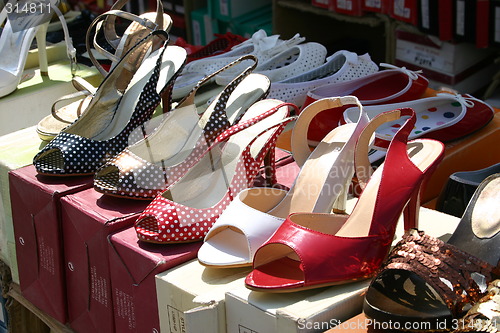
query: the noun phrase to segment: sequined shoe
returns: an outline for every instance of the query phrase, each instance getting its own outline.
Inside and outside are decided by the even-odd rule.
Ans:
[[[500,174],[494,174],[483,181],[476,191],[456,229],[447,242],[433,237],[420,230],[413,229],[406,233],[401,241],[394,247],[379,273],[373,280],[366,294],[364,305],[364,311],[367,317],[381,321],[403,324],[408,323],[413,327],[421,327],[424,323],[428,330],[457,328],[457,322],[473,304],[477,303],[487,292],[487,284],[500,277],[500,209],[498,204],[500,200]]]

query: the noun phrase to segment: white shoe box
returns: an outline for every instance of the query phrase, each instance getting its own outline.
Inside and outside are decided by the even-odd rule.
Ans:
[[[245,276],[250,272],[250,268],[209,268],[202,266],[196,259],[160,274],[156,275],[156,284],[159,316],[161,332],[178,333],[190,332],[195,333],[203,332],[208,333],[226,332],[226,324],[225,293],[238,286],[243,286]]]
[[[368,280],[330,287],[292,293],[279,293],[275,294],[251,291],[242,284],[226,293],[226,307],[227,333],[262,333],[323,332],[337,324],[350,318],[362,311],[363,295],[369,284]],[[447,240],[458,224],[459,219],[455,217],[422,207],[420,211],[420,229],[431,235]],[[400,219],[393,244],[400,240],[403,233],[403,222],[401,217]],[[356,200],[351,198],[348,202],[348,212],[354,205]]]

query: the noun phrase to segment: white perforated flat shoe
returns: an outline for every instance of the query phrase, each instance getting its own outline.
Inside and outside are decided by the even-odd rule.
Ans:
[[[295,161],[302,167],[294,183],[288,192],[273,188],[253,188],[244,190],[239,193],[217,220],[206,236],[198,254],[198,259],[202,265],[221,267],[251,266],[256,250],[269,239],[289,214],[296,212],[313,212],[320,213],[345,212],[347,194],[354,172],[354,150],[358,137],[368,122],[367,114],[361,113],[357,124],[352,124],[348,127],[342,126],[336,128],[325,137],[312,153],[307,143],[307,132],[310,122],[317,114],[326,109],[355,103],[362,111],[361,105],[356,97],[351,96],[336,98],[325,98],[310,105],[301,112],[292,132],[292,150]]]
[[[272,82],[278,82],[298,75],[311,70],[322,65],[325,61],[327,50],[323,45],[314,42],[310,42],[294,46],[276,55],[264,63],[260,63],[255,70],[255,73],[266,75],[270,80]],[[229,73],[222,73],[216,76],[216,83],[220,85],[227,85],[234,78],[237,73],[233,71]]]
[[[368,75],[377,72],[378,68],[377,64],[373,62],[368,54],[358,56],[357,54],[349,51],[341,50],[328,57],[324,64],[309,71],[279,82],[272,82],[269,98],[277,98],[301,107],[304,103],[308,92],[320,86],[337,82],[347,81]]]
[[[279,39],[279,35],[268,36],[264,30],[259,30],[253,34],[251,38],[235,46],[228,52],[213,56],[193,61],[186,65],[183,71],[175,83],[172,97],[175,99],[180,99],[187,95],[196,84],[205,76],[209,75],[233,61],[245,55],[251,54],[257,58],[259,63],[266,61],[279,53],[303,42],[306,39],[297,35],[288,40]],[[236,76],[250,64],[243,62],[231,71]]]

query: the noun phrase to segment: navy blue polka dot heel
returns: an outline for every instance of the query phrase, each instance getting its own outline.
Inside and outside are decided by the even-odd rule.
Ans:
[[[189,96],[167,115],[153,133],[135,144],[128,147],[115,157],[109,161],[96,172],[94,180],[94,187],[97,191],[108,195],[141,199],[152,199],[187,172],[191,166],[195,164],[213,143],[216,137],[231,126],[237,123],[250,107],[256,102],[266,97],[271,84],[269,79],[265,75],[251,73],[255,67],[257,59],[250,54],[224,67],[206,78],[205,82],[222,71],[244,60],[252,59],[254,63],[228,84],[201,115],[194,105],[194,95],[201,82],[195,88]]]
[[[166,32],[159,30],[153,32],[139,42],[123,56],[119,63],[114,67],[101,84],[81,117],[63,130],[60,134],[35,156],[33,162],[38,173],[46,175],[67,176],[92,174],[108,159],[113,157],[130,144],[129,136],[132,131],[149,120],[162,99],[170,101],[165,95],[170,96],[173,83],[185,63],[187,55],[184,49],[174,46],[166,46],[169,39]],[[155,45],[163,45],[158,50],[151,51]],[[133,65],[142,59],[142,64],[138,67]],[[145,50],[149,54],[143,59]],[[169,109],[169,105],[163,107]]]

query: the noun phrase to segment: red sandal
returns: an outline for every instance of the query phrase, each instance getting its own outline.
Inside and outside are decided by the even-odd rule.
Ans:
[[[383,113],[376,117],[365,127],[358,140],[355,153],[355,163],[356,173],[363,191],[351,215],[331,214],[299,213],[290,215],[276,232],[255,254],[253,265],[254,269],[247,277],[245,283],[248,288],[256,291],[279,292],[288,292],[346,283],[371,277],[379,268],[388,252],[394,235],[398,218],[404,208],[405,228],[410,228],[416,226],[419,203],[419,194],[422,183],[431,173],[443,156],[444,146],[438,141],[426,139],[412,141],[407,149],[407,138],[416,121],[415,114],[412,109],[406,108]],[[386,160],[370,177],[371,171],[368,160],[368,141],[377,127],[383,123],[398,119],[403,116],[410,116],[395,136],[388,150]]]

